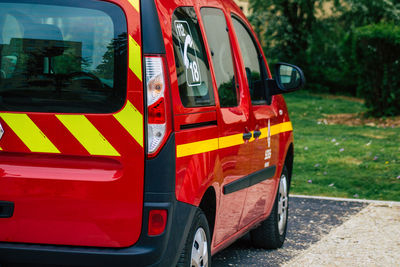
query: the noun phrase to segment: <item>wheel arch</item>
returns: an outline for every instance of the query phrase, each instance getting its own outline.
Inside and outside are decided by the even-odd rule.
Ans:
[[[216,213],[216,193],[214,187],[210,186],[206,191],[203,196],[201,201],[199,207],[203,212],[206,216],[209,227],[211,239],[212,241],[213,236],[215,223]]]
[[[289,146],[289,147],[286,154],[285,163],[284,163],[287,169],[288,173],[289,186],[290,186],[292,178],[293,167],[294,155],[294,146],[292,142]]]

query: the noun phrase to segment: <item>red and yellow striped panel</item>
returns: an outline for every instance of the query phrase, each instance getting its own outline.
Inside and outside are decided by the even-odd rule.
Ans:
[[[122,135],[124,139],[124,144],[134,143],[140,145],[143,149],[144,141],[144,121],[143,116],[142,61],[140,31],[131,31],[128,40],[129,49],[128,53],[129,57],[129,68],[132,74],[128,74],[128,100],[123,109],[115,114],[105,115],[101,115],[47,114],[33,113],[35,114],[11,113],[0,113],[0,116],[7,138],[1,138],[6,140],[0,140],[0,151],[33,152],[43,153],[87,155],[116,156],[120,156],[121,152],[117,149],[115,144],[111,143],[109,139],[114,139],[114,143],[119,142]],[[140,11],[139,0],[129,0],[138,16]],[[135,28],[139,26],[139,20],[135,19],[131,27]],[[101,122],[94,125],[93,121]],[[106,129],[113,126],[112,130]],[[124,150],[120,146],[119,150]],[[107,135],[103,134],[107,131]]]

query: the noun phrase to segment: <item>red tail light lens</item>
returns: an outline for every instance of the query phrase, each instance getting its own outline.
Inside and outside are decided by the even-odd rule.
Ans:
[[[166,123],[165,106],[164,102],[164,98],[161,98],[155,103],[149,107],[148,108],[148,123],[151,124],[164,124]]]
[[[150,236],[154,236],[159,235],[163,233],[165,229],[167,221],[167,210],[152,210],[149,212],[148,231],[148,235]]]

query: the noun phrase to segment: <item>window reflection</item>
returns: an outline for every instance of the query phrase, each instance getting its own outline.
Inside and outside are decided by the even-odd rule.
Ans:
[[[106,113],[115,111],[123,105],[125,96],[126,68],[127,41],[126,26],[115,25],[113,19],[117,10],[123,14],[119,8],[107,3],[100,4],[110,6],[110,13],[95,9],[35,4],[0,3],[0,109],[17,111]],[[120,79],[115,79],[116,74],[120,75]]]

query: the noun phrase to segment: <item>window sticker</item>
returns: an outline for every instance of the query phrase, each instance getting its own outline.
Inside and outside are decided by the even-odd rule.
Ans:
[[[202,81],[199,67],[199,63],[193,38],[188,22],[183,20],[175,20],[174,23],[175,29],[178,37],[180,50],[184,62],[186,77],[187,82],[189,87],[197,86],[201,85]]]

